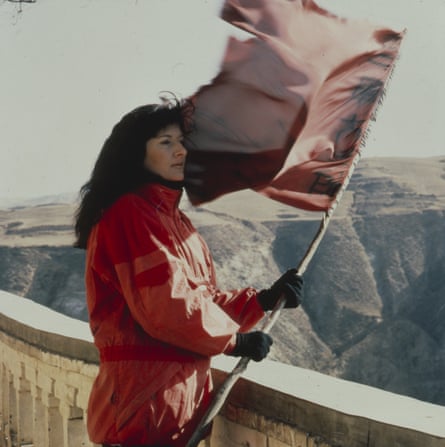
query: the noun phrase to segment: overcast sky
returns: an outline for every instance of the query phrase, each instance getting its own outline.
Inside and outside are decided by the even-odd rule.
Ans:
[[[102,143],[121,116],[139,104],[157,101],[161,90],[170,90],[182,96],[190,95],[201,85],[210,81],[217,72],[227,37],[237,31],[219,19],[221,0],[38,0],[32,4],[23,4],[21,14],[16,4],[0,0],[0,197],[30,197],[76,191],[87,180]],[[442,52],[445,39],[445,0],[318,0],[319,4],[339,14],[367,18],[376,23],[389,24],[408,30],[397,67],[367,144],[364,156],[430,156],[445,155],[445,145],[441,136],[445,121],[445,59]]]

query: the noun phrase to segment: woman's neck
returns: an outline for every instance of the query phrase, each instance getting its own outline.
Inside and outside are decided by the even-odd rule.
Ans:
[[[145,177],[145,183],[158,183],[171,189],[178,190],[182,190],[184,186],[184,181],[179,181],[167,180],[160,176],[151,172],[147,172],[146,176]]]

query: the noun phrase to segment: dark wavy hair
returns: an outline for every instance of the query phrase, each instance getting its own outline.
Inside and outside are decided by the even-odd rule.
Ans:
[[[114,126],[110,135],[106,140],[100,152],[89,180],[82,187],[80,191],[80,204],[75,214],[75,239],[74,247],[86,249],[88,238],[92,228],[100,219],[104,211],[108,208],[122,195],[136,189],[149,180],[144,164],[146,145],[147,140],[154,137],[163,129],[172,124],[178,124],[184,134],[189,133],[192,110],[190,102],[163,98],[163,103],[159,104],[152,104],[140,106],[123,116],[121,120]]]

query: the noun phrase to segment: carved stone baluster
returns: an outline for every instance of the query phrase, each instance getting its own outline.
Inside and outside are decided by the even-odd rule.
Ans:
[[[36,386],[35,388],[34,401],[34,419],[33,423],[34,427],[33,434],[34,447],[45,447],[49,445],[49,424],[48,413],[47,408],[42,398],[43,392],[41,388]]]
[[[64,441],[65,426],[63,418],[60,407],[60,400],[53,395],[49,395],[47,403],[48,419],[48,447],[66,447],[66,443]]]
[[[19,387],[19,377],[16,371],[10,371],[9,380],[9,437],[7,447],[13,447],[17,446],[18,422],[18,413],[19,415],[18,406],[17,391]]]
[[[0,436],[0,447],[10,447],[9,418],[9,413],[10,415],[9,406],[9,383],[10,381],[9,376],[9,372],[4,364],[2,364],[0,370],[1,374],[0,405],[1,403]]]
[[[18,423],[18,440],[20,445],[33,444],[33,429],[34,401],[31,392],[31,382],[26,378],[25,367],[23,363],[21,366],[21,375],[19,379],[18,398],[18,410],[19,414]]]

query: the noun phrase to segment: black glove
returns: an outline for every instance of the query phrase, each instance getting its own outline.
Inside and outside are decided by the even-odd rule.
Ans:
[[[236,333],[236,345],[233,351],[227,354],[227,355],[239,357],[248,357],[257,362],[263,360],[267,355],[273,342],[272,338],[266,333],[259,331],[244,333]]]
[[[295,269],[290,269],[279,278],[269,289],[265,289],[259,292],[257,298],[264,311],[272,310],[276,304],[281,295],[284,294],[285,300],[285,308],[294,308],[298,307],[303,297],[303,277],[296,274],[297,270]]]

